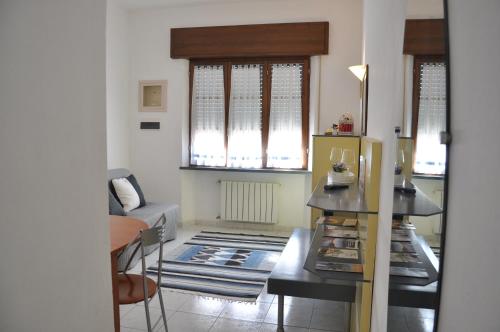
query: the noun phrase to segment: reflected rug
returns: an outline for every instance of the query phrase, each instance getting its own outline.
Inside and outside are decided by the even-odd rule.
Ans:
[[[161,287],[182,292],[237,301],[255,301],[261,292],[272,270],[287,242],[287,237],[202,231],[179,247],[164,256],[162,267],[162,278]],[[147,268],[148,273],[154,275],[158,270],[158,265]]]

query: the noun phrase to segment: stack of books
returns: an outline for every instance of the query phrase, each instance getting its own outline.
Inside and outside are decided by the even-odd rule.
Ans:
[[[390,275],[407,277],[422,278],[428,278],[429,276],[427,272],[424,268],[418,267],[422,262],[416,250],[415,245],[419,245],[412,242],[412,233],[416,227],[413,224],[399,220],[393,220],[392,225],[391,244],[390,263],[391,261],[390,271]]]
[[[392,262],[401,263],[422,263],[420,259],[419,258],[418,254],[414,253],[407,253],[391,252],[390,257],[391,264]]]
[[[317,223],[321,223],[324,231],[320,246],[318,250],[318,255],[315,266],[317,270],[343,272],[354,272],[361,273],[363,270],[360,254],[360,249],[359,232],[357,228],[358,223],[357,219],[330,217],[321,217]]]
[[[391,252],[400,253],[416,253],[416,251],[414,245],[410,242],[402,242],[392,241],[391,244]]]
[[[404,267],[394,266],[390,266],[390,275],[409,277],[422,278],[428,278],[429,276],[426,270],[421,268],[414,268]]]
[[[415,230],[416,228],[411,222],[402,220],[400,220],[396,219],[392,221],[392,229],[406,229]]]
[[[391,241],[407,242],[411,242],[411,233],[410,235],[411,230],[401,229],[393,229],[392,232],[391,237]]]

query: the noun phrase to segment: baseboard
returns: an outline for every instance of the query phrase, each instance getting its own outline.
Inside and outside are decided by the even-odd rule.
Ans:
[[[290,232],[297,227],[293,226],[287,226],[276,224],[251,223],[245,222],[241,222],[218,220],[197,220],[193,221],[183,221],[184,226],[191,225],[203,226],[216,227],[220,227],[236,229],[241,229],[259,231],[269,231],[286,232]]]

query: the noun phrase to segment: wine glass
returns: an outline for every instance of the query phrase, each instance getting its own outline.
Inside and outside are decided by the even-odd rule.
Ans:
[[[354,162],[355,158],[354,157],[354,153],[352,149],[344,149],[342,153],[342,156],[341,161],[345,166],[348,172],[352,172],[354,168]]]
[[[340,162],[341,160],[342,153],[342,149],[339,147],[332,147],[330,155],[330,161],[332,166]]]
[[[397,152],[395,163],[395,175],[400,175],[402,172],[404,168],[405,159],[404,155],[404,151],[403,149],[399,149]]]
[[[394,183],[396,186],[400,186],[404,185],[405,179],[405,177],[403,173],[404,169],[404,162],[405,162],[403,149],[398,149],[397,152],[395,163],[395,170]]]

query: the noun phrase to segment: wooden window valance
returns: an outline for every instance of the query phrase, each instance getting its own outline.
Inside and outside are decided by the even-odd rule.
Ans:
[[[186,59],[205,58],[254,57],[287,56],[306,56],[328,54],[329,38],[329,22],[305,22],[303,23],[292,23],[270,24],[228,26],[179,28],[171,28],[171,43],[170,56],[174,59],[182,58]]]
[[[409,19],[411,20],[406,20],[403,52],[404,54],[419,55],[445,55],[445,23],[443,19]]]

